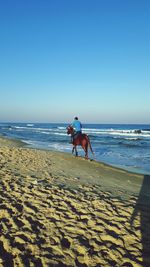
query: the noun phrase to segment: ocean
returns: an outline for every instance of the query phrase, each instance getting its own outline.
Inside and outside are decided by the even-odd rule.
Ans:
[[[117,167],[119,167],[132,172],[147,174],[150,174],[150,125],[141,125],[131,124],[127,125],[123,124],[83,124],[83,133],[88,134],[93,149],[95,154],[94,159],[108,164]],[[71,154],[72,149],[72,145],[69,143],[71,138],[67,135],[66,130],[67,124],[57,123],[0,123],[0,135],[5,137],[10,138],[21,140],[26,143],[29,147],[41,149],[63,151]],[[81,147],[78,147],[79,155],[84,156],[84,153]],[[92,153],[89,153],[89,157],[93,159]]]

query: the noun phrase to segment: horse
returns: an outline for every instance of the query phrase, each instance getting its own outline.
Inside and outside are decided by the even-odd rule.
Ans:
[[[82,133],[76,136],[75,137],[75,132],[72,126],[69,125],[66,129],[67,129],[67,134],[69,135],[70,133],[73,137],[72,146],[73,144],[72,153],[73,155],[75,149],[75,155],[78,156],[78,154],[76,146],[78,145],[82,146],[83,149],[85,153],[85,158],[88,159],[88,149],[89,147],[91,151],[94,156],[94,152],[93,152],[89,138],[87,134],[82,134]]]

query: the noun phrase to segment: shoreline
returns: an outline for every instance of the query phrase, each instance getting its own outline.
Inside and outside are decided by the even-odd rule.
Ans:
[[[21,140],[7,137],[3,136],[0,136],[0,148],[4,146],[13,147],[18,147],[29,150],[37,151],[41,151],[52,154],[57,155],[68,158],[69,160],[69,158],[76,161],[77,160],[81,160],[86,162],[90,162],[94,164],[96,164],[100,167],[102,167],[102,166],[115,171],[119,171],[122,173],[127,173],[127,174],[139,177],[142,179],[144,175],[150,175],[146,173],[140,173],[128,170],[118,166],[109,164],[102,161],[98,161],[94,159],[90,159],[90,158],[87,160],[82,156],[75,157],[75,155],[72,155],[72,153],[61,151],[48,149],[32,147],[32,146]]]
[[[2,137],[2,139],[7,141],[8,139],[13,146],[13,143],[19,146],[20,144],[20,147],[24,147],[26,148],[39,150],[44,151],[56,152],[60,153],[69,154],[70,156],[74,156],[71,153],[62,151],[55,150],[42,148],[36,147],[33,146],[29,144],[24,141],[17,139],[12,138],[3,136],[0,136],[0,140]],[[134,168],[129,166],[130,167],[125,166],[123,167],[119,165],[115,164],[111,164],[101,161],[93,159],[88,159],[90,160],[98,163],[103,164],[107,166],[111,167],[115,169],[117,169],[128,172],[128,173],[140,175],[150,175],[150,173],[143,170],[136,171]],[[83,156],[79,156],[79,158],[84,158]]]
[[[30,147],[24,142],[22,141],[10,138],[0,137],[0,147],[7,146],[13,148],[19,148],[25,150],[28,154],[31,151],[41,154],[43,153],[48,156],[53,157],[57,161],[63,161],[64,166],[60,165],[60,171],[61,173],[61,168],[65,168],[65,171],[69,174],[67,168],[69,167],[68,163],[69,161],[71,171],[73,176],[81,176],[81,173],[77,174],[75,169],[82,168],[84,173],[85,173],[92,177],[92,180],[88,179],[88,183],[95,183],[101,186],[103,190],[110,190],[115,191],[115,185],[125,192],[137,194],[140,192],[140,188],[144,179],[145,175],[128,171],[124,169],[117,167],[112,166],[106,163],[94,160],[87,160],[83,157],[78,156],[78,157],[66,152],[56,151]],[[87,178],[85,179],[82,174],[82,181],[80,178],[80,182],[85,183],[87,182]],[[76,182],[72,182],[70,187],[76,187]],[[69,180],[67,183],[65,181],[65,186],[70,186]],[[102,176],[105,177],[103,180],[101,178]],[[111,176],[111,180],[110,182],[109,176]],[[78,178],[75,179],[78,181]],[[119,180],[120,186],[118,183]],[[95,172],[96,169],[96,174]]]
[[[122,267],[126,266],[139,267],[148,267],[150,262],[150,231],[149,227],[150,215],[150,176],[134,174],[99,162],[86,160],[80,157],[76,158],[68,153],[54,151],[33,149],[22,146],[21,142],[0,138],[0,219],[1,223],[0,250],[0,267],[7,266],[11,267],[16,266],[22,267],[29,266],[40,266],[47,267],[52,266],[83,267]]]

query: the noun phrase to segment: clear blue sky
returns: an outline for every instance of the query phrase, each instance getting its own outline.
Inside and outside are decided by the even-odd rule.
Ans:
[[[150,123],[150,0],[12,0],[0,0],[0,121],[41,122],[71,122],[74,116],[78,116],[83,123],[89,122],[96,123]]]

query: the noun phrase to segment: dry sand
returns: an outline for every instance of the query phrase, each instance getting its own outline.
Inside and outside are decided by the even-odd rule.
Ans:
[[[69,154],[31,149],[25,147],[19,142],[0,138],[0,266],[32,266],[83,266],[130,267],[150,266],[150,177],[142,175],[134,174],[94,161],[88,161],[81,158],[76,158]]]

